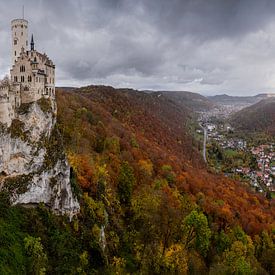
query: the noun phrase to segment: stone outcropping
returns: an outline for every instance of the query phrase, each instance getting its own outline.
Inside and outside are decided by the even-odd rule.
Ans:
[[[18,114],[17,118],[13,120],[10,126],[6,125],[1,125],[0,136],[0,190],[9,194],[10,199],[13,204],[33,205],[35,204],[44,203],[56,213],[66,214],[71,217],[79,211],[79,204],[77,198],[74,196],[70,178],[70,168],[67,159],[63,150],[62,141],[56,126],[55,101],[48,99],[42,98],[35,102],[27,104],[23,104],[17,112]]]

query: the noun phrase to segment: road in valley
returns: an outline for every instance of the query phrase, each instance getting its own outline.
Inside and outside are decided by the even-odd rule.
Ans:
[[[207,135],[207,128],[205,127],[203,127],[204,133],[203,149],[203,158],[205,162],[207,162],[206,153],[206,149]]]

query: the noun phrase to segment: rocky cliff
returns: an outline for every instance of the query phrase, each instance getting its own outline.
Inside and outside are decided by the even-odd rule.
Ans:
[[[44,203],[56,213],[65,214],[72,216],[79,211],[79,204],[77,200],[74,196],[70,181],[70,167],[63,150],[62,142],[56,124],[56,109],[55,102],[43,98],[36,102],[21,105],[17,112],[17,118],[13,120],[10,126],[5,125],[1,125],[0,138],[0,190],[8,194],[12,204],[34,205],[40,203]]]

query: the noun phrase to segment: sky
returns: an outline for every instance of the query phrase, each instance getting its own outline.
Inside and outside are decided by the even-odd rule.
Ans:
[[[127,87],[142,90],[178,90],[196,92],[206,95],[220,94],[241,95],[254,95],[260,93],[275,93],[275,1],[269,0],[109,0],[0,0],[0,78],[9,73],[11,58],[11,46],[10,23],[12,19],[22,17],[22,6],[24,5],[25,17],[29,22],[29,36],[33,33],[37,50],[48,55],[56,65],[57,86],[83,86],[93,84],[110,85],[116,87]]]

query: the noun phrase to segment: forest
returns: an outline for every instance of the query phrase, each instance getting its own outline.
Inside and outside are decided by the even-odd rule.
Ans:
[[[275,101],[273,97],[270,97],[244,109],[234,114],[230,120],[233,126],[238,130],[246,132],[246,134],[257,133],[264,133],[274,138],[275,134]]]
[[[81,212],[70,221],[68,217],[54,215],[45,204],[34,207],[11,206],[5,193],[1,193],[0,202],[0,274],[199,274],[275,274],[275,201],[267,199],[251,190],[242,184],[209,170],[203,161],[199,151],[200,145],[187,130],[193,113],[187,108],[179,106],[164,95],[149,94],[125,89],[116,89],[105,86],[88,86],[78,89],[58,89],[57,94],[58,113],[57,124],[71,168],[71,182],[74,192],[81,204]]]

